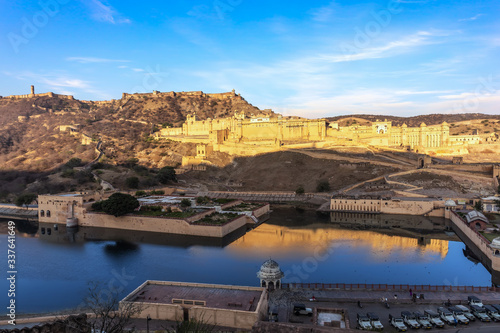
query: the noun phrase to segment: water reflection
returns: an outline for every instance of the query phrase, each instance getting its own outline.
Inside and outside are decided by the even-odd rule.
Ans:
[[[352,249],[357,248],[364,249],[371,256],[380,260],[391,256],[394,251],[406,255],[417,252],[421,257],[438,255],[442,258],[446,257],[448,250],[448,241],[444,240],[415,237],[415,238],[384,234],[379,232],[360,230],[342,229],[332,225],[318,225],[292,228],[278,225],[264,224],[237,240],[230,246],[232,250],[244,254],[255,255],[255,253],[272,253],[281,257],[294,256],[298,253],[302,255],[315,255],[318,251],[323,252],[332,247],[347,246]]]
[[[56,229],[54,224],[46,223],[39,223],[38,235],[42,241],[57,243],[73,243],[82,244],[88,241],[113,241],[117,242],[117,246],[124,246],[124,244],[137,244],[141,243],[150,244],[172,246],[184,248],[195,246],[224,247],[231,243],[246,233],[246,227],[237,230],[223,238],[192,236],[172,234],[136,231],[114,229],[85,227],[68,228],[64,225],[58,225]],[[123,248],[125,250],[130,250],[130,246]]]

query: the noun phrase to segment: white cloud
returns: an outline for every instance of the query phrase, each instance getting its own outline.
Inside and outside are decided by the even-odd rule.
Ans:
[[[114,24],[119,23],[127,24],[131,23],[130,19],[122,17],[122,15],[116,11],[113,7],[107,4],[103,1],[95,0],[88,1],[83,1],[90,9],[92,12],[91,16],[94,20],[102,22],[106,22]]]
[[[333,17],[333,15],[337,6],[337,4],[333,1],[326,6],[315,8],[309,11],[309,13],[314,21],[321,22],[325,22],[330,21]]]
[[[68,61],[72,61],[82,63],[102,63],[121,62],[130,62],[129,60],[111,59],[92,57],[69,57],[65,59]]]
[[[415,48],[420,46],[439,43],[438,41],[430,39],[431,37],[438,36],[443,36],[442,33],[438,33],[425,31],[420,31],[412,35],[407,36],[399,40],[390,42],[384,45],[375,47],[366,47],[356,46],[356,42],[351,44],[347,43],[340,47],[344,49],[344,54],[322,55],[319,58],[326,61],[334,63],[383,58],[390,57],[411,51]],[[352,51],[360,51],[354,54]]]
[[[144,72],[144,69],[138,68],[133,68],[131,69],[135,72]]]
[[[478,14],[476,15],[468,18],[462,19],[458,20],[460,21],[472,21],[476,20],[484,14]]]

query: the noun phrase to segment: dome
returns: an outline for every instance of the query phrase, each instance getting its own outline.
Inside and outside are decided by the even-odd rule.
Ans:
[[[279,264],[275,261],[271,259],[270,259],[265,262],[262,265],[260,269],[257,273],[257,277],[264,280],[276,280],[281,279],[284,275],[284,274],[281,270]]]
[[[445,205],[447,207],[453,207],[457,206],[454,200],[448,199],[450,200],[446,200]]]
[[[500,249],[500,237],[496,237],[498,238],[493,239],[490,245],[490,247],[497,249]]]

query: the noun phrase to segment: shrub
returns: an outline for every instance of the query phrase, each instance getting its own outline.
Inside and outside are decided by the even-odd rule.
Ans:
[[[106,200],[102,202],[102,210],[106,213],[112,215],[116,217],[124,215],[133,212],[137,208],[138,208],[140,204],[136,198],[130,195],[121,193],[114,193]]]
[[[72,158],[64,165],[69,168],[78,167],[82,165],[82,160],[79,158]]]
[[[171,181],[177,181],[175,170],[173,167],[168,166],[160,169],[157,176],[159,181],[163,184],[165,184]]]
[[[201,196],[196,198],[196,203],[199,204],[205,204],[210,202],[210,198],[206,196]]]
[[[328,180],[323,179],[318,181],[317,186],[316,188],[317,192],[327,192],[331,190],[330,185],[328,181]]]
[[[147,194],[145,191],[141,190],[135,192],[135,196],[138,197],[146,196]]]
[[[150,195],[164,195],[165,193],[165,191],[161,190],[152,190],[150,193]]]
[[[138,188],[139,186],[139,181],[138,177],[129,177],[127,178],[126,179],[126,183],[127,187],[132,188]]]
[[[295,192],[297,195],[301,195],[305,193],[305,190],[303,186],[301,184],[296,190]]]
[[[101,211],[103,210],[102,205],[103,201],[96,201],[98,202],[94,202],[91,207],[93,209],[91,210],[97,211]]]
[[[182,199],[181,202],[181,206],[184,207],[190,207],[191,205],[191,201],[188,199]]]
[[[79,171],[74,174],[74,179],[76,179],[79,184],[83,184],[89,182],[94,181],[94,177],[92,173],[90,171],[86,170],[81,170],[83,171]]]

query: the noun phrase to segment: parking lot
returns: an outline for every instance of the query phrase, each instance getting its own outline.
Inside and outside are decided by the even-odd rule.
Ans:
[[[346,310],[350,328],[355,330],[357,326],[357,313],[365,315],[369,312],[375,312],[379,317],[381,322],[384,326],[384,332],[398,332],[389,324],[389,314],[399,317],[402,311],[408,311],[412,313],[417,311],[423,314],[426,309],[435,310],[449,300],[453,305],[460,304],[466,305],[468,293],[459,292],[443,292],[427,293],[424,299],[417,299],[415,303],[409,295],[400,294],[396,300],[393,295],[388,292],[370,291],[296,290],[294,291],[279,291],[271,293],[270,303],[279,306],[279,321],[308,324],[315,324],[312,316],[298,316],[293,314],[293,303],[301,302],[310,308],[333,308]],[[442,329],[432,328],[431,330],[462,332],[500,332],[500,322],[494,322],[484,323],[477,320],[467,325],[447,325]],[[500,293],[496,292],[474,294],[482,299],[485,304],[500,304]],[[380,300],[383,296],[388,298],[389,308]],[[358,307],[358,299],[362,307]],[[312,296],[315,300],[311,301]]]

